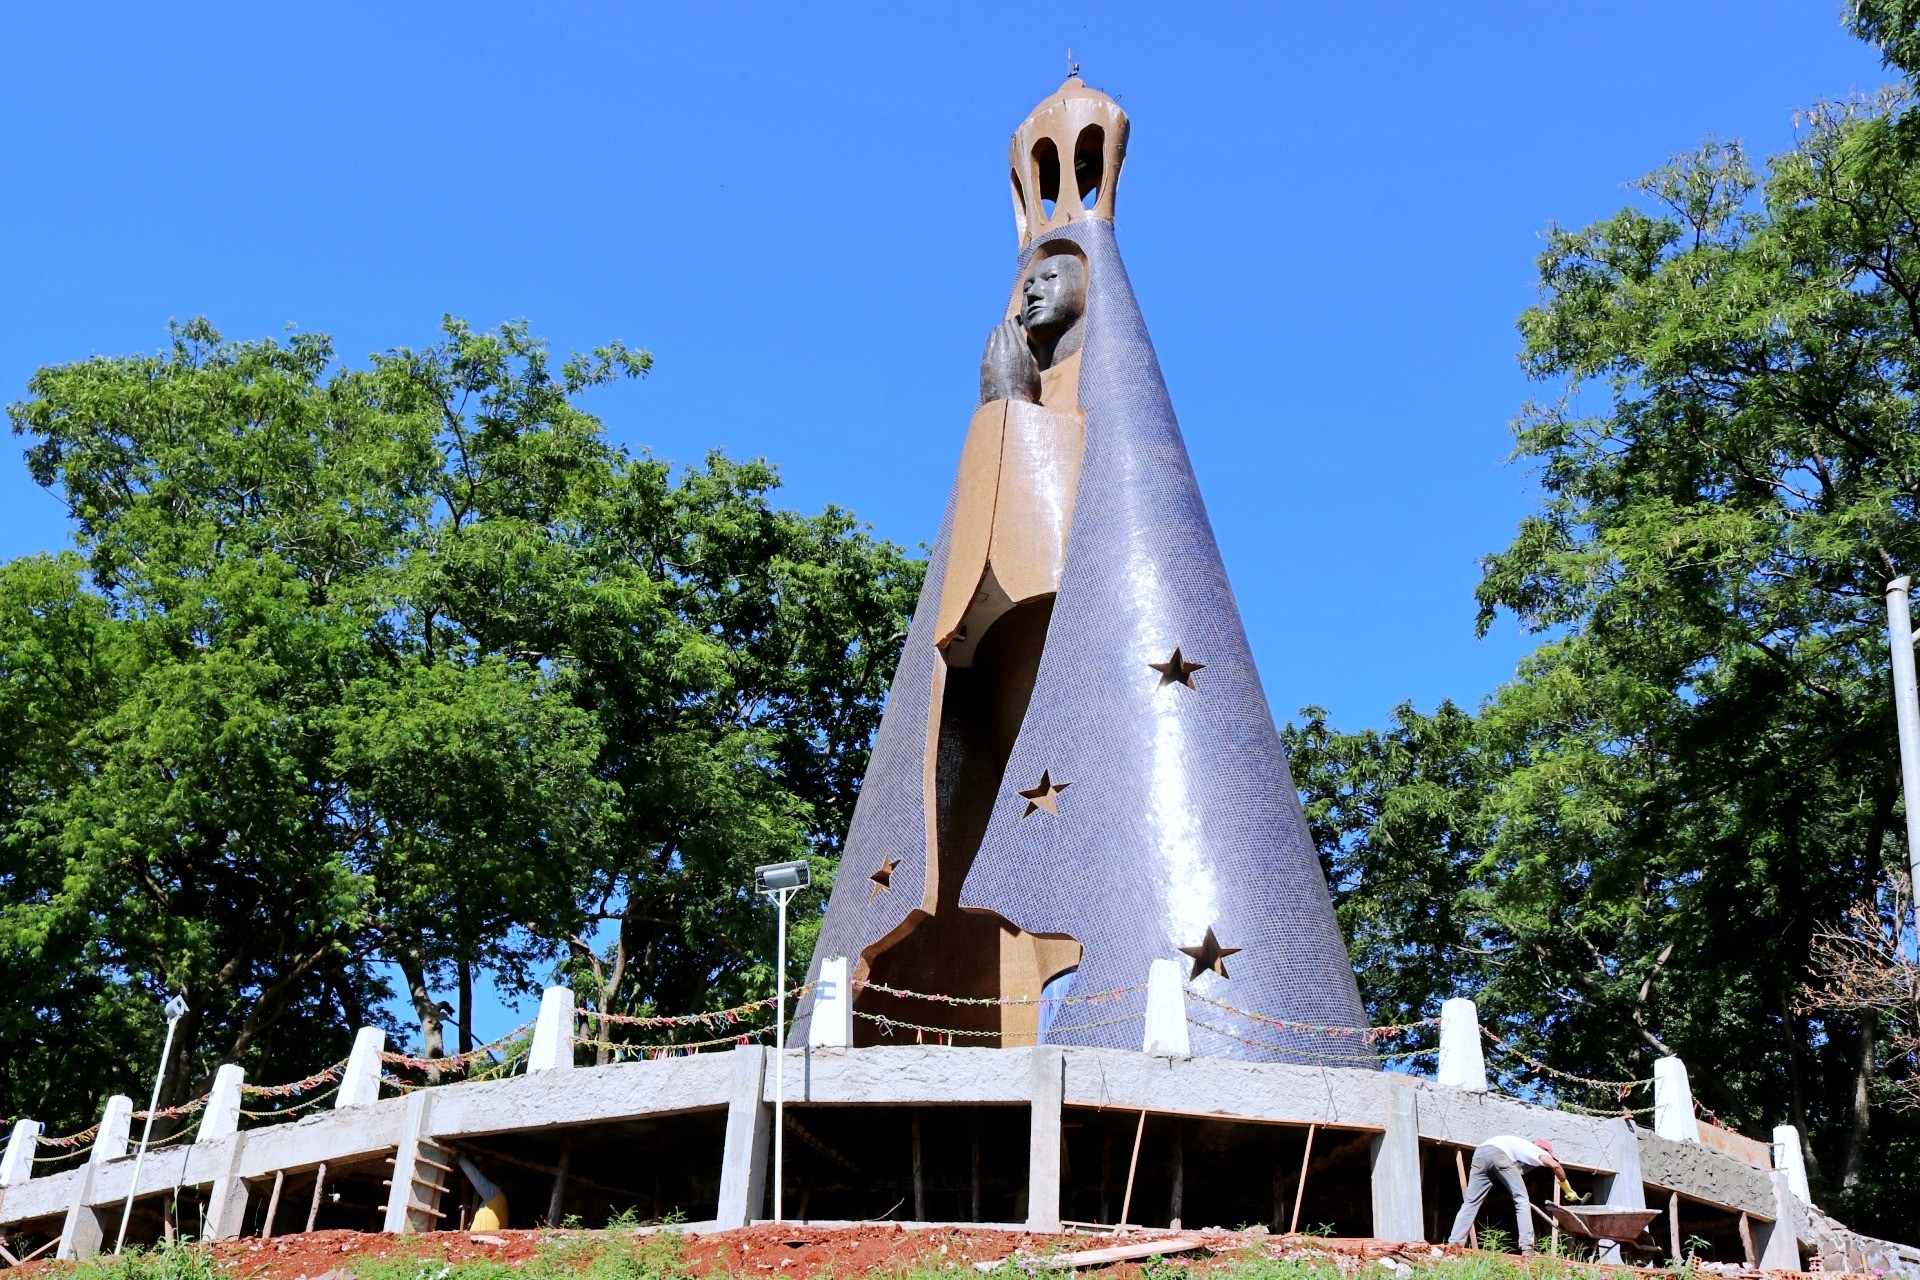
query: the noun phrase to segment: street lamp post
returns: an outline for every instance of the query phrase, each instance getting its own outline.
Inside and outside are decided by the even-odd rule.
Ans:
[[[1913,630],[1909,598],[1911,582],[1905,575],[1888,582],[1886,592],[1892,670],[1906,822],[1910,877],[1916,920],[1920,920],[1920,704],[1917,700]]]
[[[784,1141],[784,1072],[787,914],[789,901],[794,894],[810,885],[810,864],[803,859],[757,867],[755,871],[755,891],[775,900],[778,907],[776,978],[777,982],[776,1031],[776,1093],[774,1127],[774,1154],[772,1220],[783,1221]]]
[[[141,1168],[149,1142],[155,1113],[158,1109],[168,1059],[178,1021],[188,1009],[183,996],[175,995],[166,1000],[162,1011],[168,1021],[155,1083],[148,1110],[117,1237],[114,1253],[117,1257],[122,1251],[130,1219],[131,1208],[138,1191]]]

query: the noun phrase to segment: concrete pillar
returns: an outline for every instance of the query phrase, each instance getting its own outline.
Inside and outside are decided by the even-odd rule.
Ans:
[[[1475,1002],[1465,998],[1451,998],[1442,1004],[1438,1063],[1436,1078],[1438,1084],[1473,1092],[1488,1092],[1488,1085],[1480,1026]]]
[[[1654,1128],[1657,1135],[1668,1140],[1699,1143],[1698,1123],[1685,1065],[1677,1056],[1659,1058],[1654,1064],[1655,1106]]]
[[[1388,1090],[1386,1129],[1373,1146],[1372,1179],[1373,1236],[1388,1242],[1423,1242],[1424,1228],[1417,1108],[1417,1086],[1411,1078],[1397,1073],[1382,1073],[1382,1085]]]
[[[108,1161],[124,1158],[128,1151],[133,1101],[123,1094],[108,1098],[88,1161],[79,1169],[73,1196],[68,1206],[55,1256],[62,1261],[91,1257],[99,1253],[108,1224],[92,1203],[96,1169]]]
[[[357,1031],[334,1103],[335,1109],[375,1102],[378,1098],[382,1065],[381,1057],[385,1050],[385,1031],[376,1027],[362,1027]]]
[[[444,1177],[454,1162],[431,1139],[430,1119],[434,1090],[425,1087],[409,1094],[402,1132],[395,1155],[383,1231],[394,1234],[415,1233],[437,1226],[440,1199],[446,1188]]]
[[[115,1095],[107,1099],[98,1131],[88,1162],[96,1164],[125,1157],[128,1153],[133,1103],[129,1096]]]
[[[1627,1118],[1619,1117],[1606,1122],[1606,1154],[1615,1172],[1601,1176],[1596,1192],[1596,1203],[1627,1209],[1647,1209],[1644,1180],[1639,1151],[1639,1131]],[[1600,1257],[1603,1262],[1618,1264],[1624,1261],[1618,1244],[1608,1244],[1603,1247]]]
[[[100,1251],[107,1227],[100,1212],[91,1206],[97,1163],[91,1160],[77,1171],[79,1176],[63,1222],[55,1256],[59,1261],[95,1257]]]
[[[1064,1092],[1064,1054],[1059,1046],[1041,1045],[1031,1049],[1031,1092],[1027,1230],[1054,1232],[1061,1230],[1060,1206],[1062,1161],[1062,1107]]]
[[[1155,959],[1149,967],[1143,1051],[1148,1054],[1177,1057],[1191,1057],[1190,1039],[1186,1013],[1182,968],[1179,962],[1169,959]]]
[[[1790,1191],[1804,1204],[1812,1204],[1803,1148],[1797,1127],[1790,1125],[1775,1126],[1773,1137],[1773,1163],[1775,1170],[1785,1174]]]
[[[734,1065],[723,1147],[717,1221],[720,1230],[744,1227],[764,1212],[767,1192],[767,1165],[774,1111],[764,1099],[768,1051],[764,1046],[742,1045],[729,1050]],[[821,1026],[817,995],[813,1028]]]
[[[574,1038],[575,1008],[573,993],[566,987],[549,987],[543,993],[527,1067],[528,1073],[554,1069],[571,1069],[574,1065],[573,1042]]]
[[[247,1139],[247,1134],[236,1132],[230,1136],[230,1148],[222,1172],[212,1183],[204,1211],[203,1236],[206,1240],[217,1241],[236,1238],[241,1232],[250,1196],[248,1185],[240,1175],[241,1159]]]
[[[1772,1176],[1776,1215],[1774,1223],[1754,1225],[1756,1247],[1760,1253],[1759,1267],[1763,1271],[1801,1271],[1799,1238],[1805,1231],[1804,1208],[1791,1188],[1789,1174],[1783,1171],[1775,1171]]]
[[[14,1124],[4,1155],[0,1157],[0,1188],[26,1182],[32,1177],[33,1161],[43,1126],[37,1120],[21,1119]]]
[[[808,1047],[850,1048],[852,1039],[852,992],[850,982],[850,963],[848,957],[830,957],[823,960],[814,988],[811,1020],[808,1033]]]
[[[223,1064],[216,1071],[208,1099],[194,1140],[196,1144],[215,1141],[234,1135],[238,1130],[245,1072],[237,1064]]]

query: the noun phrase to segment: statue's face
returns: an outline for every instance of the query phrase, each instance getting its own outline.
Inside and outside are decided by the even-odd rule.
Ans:
[[[1058,254],[1040,259],[1030,268],[1023,284],[1023,317],[1029,332],[1067,329],[1084,314],[1086,302],[1086,269],[1079,257],[1068,254]]]

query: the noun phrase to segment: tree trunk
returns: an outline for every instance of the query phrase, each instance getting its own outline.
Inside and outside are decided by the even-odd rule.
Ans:
[[[1863,1171],[1870,1116],[1870,1093],[1874,1072],[1875,1014],[1870,1011],[1862,1014],[1859,1025],[1859,1035],[1848,1112],[1845,1152],[1842,1164],[1840,1195],[1850,1198],[1857,1190]]]
[[[427,1058],[437,1058],[443,1055],[442,1019],[426,981],[424,963],[418,951],[411,947],[396,948],[396,960],[407,983],[408,991],[420,1024],[422,1048],[421,1055]],[[428,1072],[429,1079],[438,1082],[438,1072]]]
[[[190,1099],[192,1061],[206,1010],[196,1003],[190,1003],[188,1010],[179,1021],[168,1058],[161,1066],[163,1080],[159,1095],[161,1110],[178,1105]],[[197,1117],[189,1116],[175,1119],[155,1119],[153,1131],[155,1142],[168,1138],[197,1122]],[[144,1109],[146,1099],[136,1104],[136,1110]]]
[[[473,973],[471,961],[463,957],[457,964],[458,982],[458,1019],[459,1051],[464,1054],[470,1052],[474,1048],[472,1028],[473,988]]]

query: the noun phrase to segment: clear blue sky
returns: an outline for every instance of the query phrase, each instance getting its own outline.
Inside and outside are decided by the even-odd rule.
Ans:
[[[1507,619],[1483,642],[1472,635],[1476,558],[1502,545],[1530,503],[1526,471],[1504,463],[1512,415],[1531,392],[1515,363],[1514,319],[1532,300],[1541,228],[1602,217],[1630,199],[1622,184],[1712,134],[1768,154],[1791,143],[1794,108],[1884,82],[1876,54],[1841,29],[1839,0],[1656,0],[1532,3],[777,5],[5,5],[0,24],[0,395],[15,400],[38,365],[163,346],[166,320],[206,314],[231,337],[261,337],[293,326],[333,334],[343,355],[430,342],[443,311],[485,326],[520,317],[563,350],[619,337],[655,352],[655,375],[591,400],[619,441],[688,462],[712,448],[778,462],[794,507],[840,504],[908,546],[932,539],[975,393],[980,346],[1004,304],[1016,249],[1004,174],[1008,133],[1076,59],[1132,116],[1131,152],[1119,191],[1118,229],[1277,716],[1320,702],[1346,727],[1380,724],[1398,701],[1476,700],[1508,676],[1527,642]],[[59,505],[31,485],[13,439],[0,446],[0,556],[61,547],[69,536]]]

